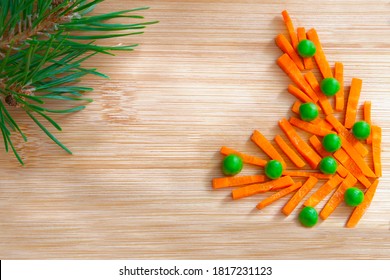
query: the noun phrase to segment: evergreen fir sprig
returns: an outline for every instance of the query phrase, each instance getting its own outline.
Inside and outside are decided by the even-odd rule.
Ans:
[[[92,74],[104,78],[108,77],[94,69],[83,68],[82,63],[98,53],[113,55],[112,51],[131,51],[138,45],[116,46],[105,46],[97,44],[97,40],[117,37],[142,34],[145,27],[156,22],[139,22],[128,24],[109,23],[111,19],[126,18],[142,21],[143,17],[133,13],[149,9],[145,7],[90,16],[89,13],[100,3],[105,0],[0,0],[0,128],[3,138],[5,148],[7,152],[11,149],[21,164],[23,162],[12,141],[11,133],[16,132],[27,142],[27,138],[6,107],[16,107],[24,111],[43,132],[59,146],[67,152],[71,154],[70,150],[59,141],[39,119],[44,119],[53,126],[56,130],[61,131],[61,126],[49,115],[54,114],[66,114],[82,110],[86,107],[78,102],[92,102],[91,99],[82,96],[86,93],[94,89],[86,87],[75,84],[86,75]],[[77,102],[67,108],[58,110],[47,108],[45,101],[52,100],[59,102]]]

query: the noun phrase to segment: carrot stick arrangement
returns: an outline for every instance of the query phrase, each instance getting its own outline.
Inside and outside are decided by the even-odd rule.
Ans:
[[[344,64],[340,62],[333,62],[335,66],[333,71],[325,54],[325,49],[316,30],[312,27],[306,34],[304,26],[295,30],[291,19],[287,11],[283,11],[282,16],[287,29],[288,37],[282,34],[276,36],[275,43],[284,53],[275,61],[293,82],[288,85],[288,92],[297,99],[291,108],[294,116],[280,120],[278,124],[283,133],[276,135],[273,142],[268,135],[255,130],[251,136],[252,142],[259,147],[265,156],[254,156],[223,146],[219,151],[224,157],[222,169],[226,176],[213,179],[212,185],[214,189],[232,188],[232,199],[236,200],[252,196],[259,196],[260,201],[255,208],[260,210],[289,196],[281,210],[282,214],[289,215],[295,211],[300,211],[298,217],[302,225],[308,227],[314,226],[319,218],[327,220],[340,204],[344,203],[351,207],[346,227],[350,228],[356,226],[370,206],[379,184],[379,178],[382,174],[381,151],[382,129],[373,123],[371,101],[366,101],[362,106],[364,115],[361,119],[357,113],[363,88],[361,79],[353,78],[349,92],[344,92]],[[242,169],[244,164],[253,165],[262,172],[255,175],[236,176]],[[337,118],[334,112],[341,112],[342,119]],[[321,73],[321,80],[316,76],[316,72]],[[264,197],[268,192],[272,193]],[[334,102],[330,102],[332,97]]]

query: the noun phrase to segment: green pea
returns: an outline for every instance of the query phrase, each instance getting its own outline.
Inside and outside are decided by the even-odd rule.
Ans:
[[[327,96],[332,96],[336,94],[340,89],[340,83],[334,78],[326,78],[322,80],[321,85],[321,91]]]
[[[360,205],[363,201],[364,200],[364,196],[363,192],[359,189],[355,187],[352,187],[347,189],[344,195],[344,199],[346,204],[353,207]]]
[[[333,158],[329,156],[327,157],[325,157],[320,161],[319,168],[324,174],[335,174],[335,173],[337,169],[338,165],[334,158]]]
[[[359,121],[354,124],[352,128],[352,133],[355,137],[356,139],[360,140],[364,140],[368,138],[371,132],[371,125],[364,121]]]
[[[276,160],[270,160],[265,166],[265,175],[271,179],[276,179],[280,177],[281,177],[283,171],[283,167],[280,161]]]
[[[222,169],[224,174],[229,176],[239,174],[243,167],[243,162],[241,158],[239,156],[232,154],[230,154],[224,158],[223,163]]]
[[[322,143],[325,150],[332,153],[335,152],[341,148],[342,142],[340,138],[337,134],[331,133],[329,134],[327,134],[323,139]]]
[[[299,110],[301,119],[305,121],[311,121],[317,118],[319,113],[318,110],[317,106],[313,103],[311,102],[307,102],[309,103],[304,103],[300,105]]]
[[[317,224],[318,218],[318,214],[314,207],[306,206],[301,211],[299,215],[299,220],[303,226],[308,227],[312,227]]]
[[[308,40],[303,40],[301,41],[300,41],[297,47],[297,50],[300,56],[305,58],[314,56],[314,55],[316,52],[316,47],[314,43],[312,41]]]

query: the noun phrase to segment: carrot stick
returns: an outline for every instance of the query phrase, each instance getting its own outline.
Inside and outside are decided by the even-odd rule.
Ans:
[[[259,131],[255,130],[254,131],[250,139],[272,159],[280,161],[284,169],[286,166],[286,164],[284,160],[277,150],[274,147]]]
[[[371,101],[365,101],[363,107],[363,117],[364,121],[365,121],[371,125],[372,124],[371,117]],[[366,143],[368,144],[372,144],[372,134],[370,134],[370,136],[366,139]]]
[[[320,218],[324,220],[328,218],[330,214],[332,214],[334,211],[338,206],[344,199],[344,194],[347,189],[354,186],[355,185],[357,181],[355,177],[350,174],[344,179],[344,180],[335,192],[328,201],[324,207],[319,214]]]
[[[301,171],[297,171],[295,170],[291,171],[287,170],[284,170],[282,174],[286,176],[295,177],[314,177],[318,179],[330,179],[331,177],[331,175],[327,175],[327,174],[311,172]]]
[[[348,129],[352,128],[356,120],[357,109],[361,91],[362,85],[362,81],[361,79],[353,78],[351,84],[351,86],[347,103],[347,105],[345,117],[345,127]]]
[[[289,120],[290,123],[295,126],[301,129],[302,130],[312,134],[320,136],[324,136],[332,132],[331,130],[328,130],[317,125],[298,119],[294,117],[291,117]]]
[[[257,183],[261,183],[266,181],[266,177],[263,175],[253,175],[249,176],[230,177],[214,178],[212,181],[213,188],[216,189],[228,187],[232,187],[246,185]]]
[[[290,84],[288,87],[288,92],[292,95],[299,99],[301,101],[305,103],[312,102],[316,103],[312,100],[312,99],[299,89],[293,85]]]
[[[349,142],[341,135],[339,135],[340,138],[342,142],[342,146],[343,148],[349,155],[361,170],[365,176],[370,177],[376,177],[375,173],[373,172],[364,160],[363,158]]]
[[[376,126],[372,126],[372,146],[373,160],[375,173],[377,177],[381,177],[382,175],[381,153],[381,144],[382,134],[382,130],[380,127]]]
[[[334,153],[333,156],[360,182],[367,188],[371,185],[371,183],[364,175],[358,166],[352,159],[344,150],[345,149],[340,149]]]
[[[356,150],[361,156],[365,157],[368,153],[368,151],[366,147],[359,141],[355,138],[351,132],[347,129],[332,115],[327,115],[326,119],[334,128],[337,132],[345,138]]]
[[[283,139],[280,135],[277,135],[274,140],[280,148],[286,155],[297,167],[301,168],[305,166],[305,163],[299,156]]]
[[[297,207],[299,203],[310,191],[316,184],[318,181],[318,179],[314,177],[309,177],[305,183],[303,185],[294,195],[285,205],[282,209],[282,214],[283,212],[286,216],[290,215],[293,210]]]
[[[351,228],[355,227],[362,217],[370,205],[376,192],[379,181],[375,180],[373,184],[369,187],[365,193],[363,202],[358,206],[355,208],[350,217],[346,225],[346,227]]]
[[[287,176],[285,176],[275,180],[274,180],[259,184],[252,184],[247,186],[241,187],[232,191],[232,197],[234,200],[265,192],[269,191],[273,189],[278,189],[290,186],[295,183],[294,182],[291,177]]]
[[[331,154],[324,149],[322,144],[320,140],[317,138],[318,137],[314,135],[309,138],[310,145],[311,144],[318,154],[322,157],[330,156]],[[349,172],[346,170],[344,166],[338,163],[337,172],[341,177],[345,178],[348,174]]]
[[[321,157],[304,141],[302,139],[288,121],[284,118],[278,122],[280,127],[289,139],[293,145],[296,149],[301,155],[309,164],[313,169],[316,169],[318,165],[321,160]]]
[[[330,124],[325,120],[319,117],[317,117],[317,118],[310,122],[311,123],[328,130],[333,130],[333,126]],[[291,109],[292,111],[293,112],[299,115],[300,115],[300,113],[299,109],[302,103],[299,101],[295,101]],[[321,108],[318,106],[317,106],[320,112],[321,112]]]
[[[305,28],[303,27],[298,27],[297,30],[298,41],[300,42],[301,41],[307,39],[306,34]],[[303,61],[305,69],[310,70],[314,68],[313,61],[311,57],[307,57],[309,58],[303,58]]]
[[[283,34],[279,34],[276,38],[275,41],[277,45],[283,52],[288,54],[293,61],[294,61],[296,65],[301,71],[304,70],[304,66],[300,57],[297,53],[293,47],[287,39]]]
[[[305,74],[304,77],[316,94],[319,100],[319,103],[325,114],[326,115],[332,114],[333,113],[333,109],[327,98],[322,92],[320,88],[320,86],[315,76],[312,72],[309,72]]]
[[[285,72],[296,85],[307,95],[316,103],[318,100],[318,98],[316,94],[310,86],[306,81],[302,75],[300,71],[293,61],[288,55],[289,54],[284,54],[277,59],[277,63],[281,69]]]
[[[340,184],[343,180],[340,176],[336,175],[335,175],[318,189],[317,191],[308,198],[304,204],[305,206],[309,206],[314,207],[320,202]]]
[[[287,11],[285,10],[283,11],[282,12],[283,20],[284,20],[286,27],[290,36],[291,42],[294,49],[296,49],[298,44],[298,38],[296,33],[291,19]]]
[[[302,186],[302,182],[297,182],[291,186],[283,189],[275,193],[269,197],[260,202],[256,207],[256,208],[260,210],[274,202],[281,198],[298,189]]]
[[[308,39],[312,41],[315,44],[316,48],[316,52],[314,56],[314,58],[319,69],[324,79],[325,78],[333,77],[331,69],[325,55],[316,30],[313,28],[308,31],[307,34]]]
[[[292,111],[293,112],[299,115],[300,115],[300,106],[303,104],[299,101],[295,101],[291,109]]]
[[[244,163],[246,163],[258,166],[264,167],[267,163],[267,161],[260,158],[242,153],[239,152],[224,146],[220,148],[220,153],[224,155],[234,154],[238,156],[242,159]]]
[[[340,90],[336,93],[334,101],[335,101],[335,110],[339,112],[343,111],[344,107],[344,102],[345,104],[344,97],[344,78],[343,63],[340,62],[336,62],[335,65],[335,77],[338,81],[340,85]]]

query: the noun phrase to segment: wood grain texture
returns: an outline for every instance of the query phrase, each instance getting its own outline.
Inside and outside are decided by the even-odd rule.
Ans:
[[[74,152],[73,156],[66,155],[46,138],[22,115],[18,115],[30,140],[27,144],[17,143],[26,162],[26,167],[20,167],[10,154],[0,151],[0,259],[154,259],[158,258],[177,259],[390,259],[390,113],[390,5],[388,1],[332,1],[266,1],[244,0],[142,1],[106,0],[95,13],[147,5],[153,8],[145,14],[148,20],[161,20],[158,25],[150,26],[142,37],[116,38],[107,43],[142,43],[134,53],[121,53],[115,57],[99,57],[87,63],[112,77],[109,81],[91,77],[83,83],[97,88],[88,96],[96,100],[86,110],[66,117],[57,117],[65,130],[57,136]],[[383,175],[372,205],[356,229],[347,229],[343,227],[352,210],[341,205],[328,220],[311,229],[302,228],[296,221],[296,212],[286,219],[280,212],[288,197],[260,211],[253,209],[267,194],[232,202],[227,190],[212,191],[211,178],[221,176],[219,147],[224,145],[262,157],[262,153],[248,140],[253,129],[258,129],[270,140],[281,132],[277,127],[277,120],[289,116],[294,98],[287,93],[288,79],[274,62],[281,52],[275,45],[274,38],[280,31],[286,34],[280,14],[283,9],[288,9],[296,26],[316,27],[331,65],[338,60],[344,63],[346,85],[354,77],[364,79],[361,104],[366,100],[372,100],[372,121],[383,128]],[[257,169],[245,167],[243,174],[255,174]]]

